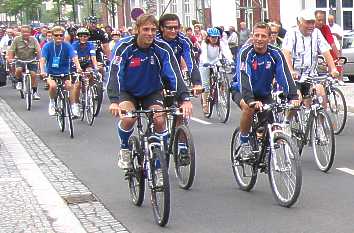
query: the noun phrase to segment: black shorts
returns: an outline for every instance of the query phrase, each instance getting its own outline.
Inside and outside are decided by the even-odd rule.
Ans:
[[[151,106],[154,105],[158,105],[162,107],[163,107],[163,98],[162,91],[157,91],[147,96],[142,97],[138,97],[134,96],[127,92],[120,92],[119,101],[119,103],[126,101],[128,101],[133,102],[136,108],[140,105],[143,109],[147,109]]]
[[[299,89],[302,96],[305,97],[310,96],[311,92],[310,94],[311,84],[309,83],[304,83],[306,82],[301,83],[297,82],[296,85],[298,89]]]
[[[241,108],[240,103],[243,98],[242,97],[241,93],[237,91],[232,91],[232,98],[235,103]],[[255,99],[256,101],[260,101],[265,104],[269,104],[274,102],[271,95],[270,96],[262,97],[255,97]]]

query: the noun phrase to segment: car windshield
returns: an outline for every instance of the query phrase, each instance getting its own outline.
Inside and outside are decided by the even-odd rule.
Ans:
[[[354,37],[344,37],[343,40],[343,47],[342,47],[343,49],[350,48],[354,48]]]

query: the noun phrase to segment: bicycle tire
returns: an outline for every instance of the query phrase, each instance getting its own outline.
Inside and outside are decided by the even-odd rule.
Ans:
[[[144,198],[145,186],[145,181],[143,163],[143,154],[138,138],[135,136],[131,136],[129,140],[129,145],[131,149],[132,147],[132,167],[127,173],[129,191],[131,199],[134,205],[139,206],[141,206],[143,202]]]
[[[273,139],[274,145],[274,149],[269,151],[268,162],[268,176],[272,192],[278,204],[284,207],[291,207],[297,200],[300,194],[302,183],[302,177],[301,160],[299,155],[296,149],[294,149],[293,145],[290,138],[285,134],[280,132],[275,134]],[[278,156],[277,149],[284,153],[283,156]],[[280,189],[285,189],[285,193]],[[280,179],[277,179],[279,174]]]
[[[217,86],[218,90],[217,91],[217,96],[218,98],[216,104],[217,114],[220,122],[222,123],[226,123],[229,117],[230,111],[230,91],[229,82],[226,76],[226,73],[222,72],[218,72],[221,77],[221,81]]]
[[[97,76],[98,77],[94,77],[95,83],[95,101],[95,113],[94,115],[95,117],[98,116],[99,113],[102,105],[103,97],[103,84],[101,80],[97,80],[101,78]]]
[[[258,173],[254,170],[254,166],[247,163],[245,163],[241,160],[240,159],[239,151],[240,147],[239,142],[240,144],[240,133],[239,128],[236,128],[233,133],[231,143],[231,163],[233,172],[236,182],[242,191],[249,191],[255,186],[257,178]],[[249,167],[250,169],[249,173],[245,175],[245,166]],[[251,172],[251,176],[246,176],[250,174]]]
[[[55,100],[56,112],[56,116],[60,131],[63,132],[64,132],[65,128],[65,111],[66,105],[65,100],[58,95],[56,99]]]
[[[68,122],[69,132],[70,138],[74,138],[74,131],[72,115],[72,111],[70,102],[68,97],[67,96],[65,97],[66,103],[66,117]]]
[[[169,178],[164,158],[163,153],[159,147],[155,147],[152,149],[153,159],[150,164],[151,168],[152,181],[151,196],[151,203],[153,210],[154,218],[157,224],[161,226],[165,226],[168,222],[170,210],[170,189]],[[156,164],[157,160],[159,160],[162,177],[162,181],[163,185],[159,187],[156,186],[157,181],[157,177],[155,171],[157,171]],[[158,193],[162,193],[160,201]]]
[[[312,124],[312,137],[311,141],[316,163],[318,167],[321,171],[325,172],[329,171],[333,164],[335,155],[335,138],[331,120],[327,112],[323,110],[319,110],[314,118],[314,122]],[[319,148],[320,144],[325,143],[323,137],[325,137],[325,141],[330,144],[330,148],[326,148],[322,151],[326,153],[324,155],[324,160],[320,156],[320,152],[321,148]],[[323,134],[321,139],[320,127],[321,126]],[[323,118],[323,122],[321,122],[320,116],[324,117]],[[326,131],[322,128],[326,125]]]
[[[195,149],[193,139],[189,129],[186,125],[181,125],[176,128],[173,144],[173,154],[175,166],[175,171],[179,186],[183,189],[188,190],[192,186],[195,176],[196,170]],[[178,152],[180,143],[185,144],[186,148],[187,155],[185,158],[181,158],[179,151]]]
[[[91,126],[92,126],[95,118],[95,111],[94,113],[95,107],[95,102],[94,100],[95,96],[94,92],[93,87],[91,87],[87,89],[86,96],[86,103],[87,103],[85,107],[85,112],[87,123]]]
[[[23,81],[24,89],[26,105],[26,109],[29,111],[31,110],[32,102],[32,96],[31,79],[30,75],[28,75],[26,74],[24,78],[24,83]]]
[[[85,88],[81,88],[80,93],[79,101],[80,103],[80,120],[83,121],[85,117],[86,99],[85,101],[86,97]]]
[[[334,134],[339,135],[343,130],[345,126],[347,119],[347,110],[348,112],[346,101],[344,95],[340,89],[336,87],[332,87],[331,91],[328,95],[328,99],[330,110],[333,116],[332,119],[337,121],[332,121],[334,130]],[[343,118],[342,120],[338,120],[339,118],[340,112],[342,112]],[[339,110],[343,109],[342,110],[342,111]]]

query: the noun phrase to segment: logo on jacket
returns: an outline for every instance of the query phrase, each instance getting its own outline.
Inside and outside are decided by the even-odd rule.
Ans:
[[[258,64],[256,60],[255,60],[252,62],[252,66],[253,70],[257,70],[258,68]]]
[[[141,63],[140,57],[133,57],[130,62],[129,67],[134,68],[138,67],[142,64]]]
[[[271,65],[271,63],[272,62],[268,61],[266,63],[265,69],[270,69]]]

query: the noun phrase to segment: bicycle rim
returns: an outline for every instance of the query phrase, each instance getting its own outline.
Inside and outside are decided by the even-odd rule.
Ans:
[[[332,92],[328,94],[328,99],[330,111],[328,112],[332,113],[330,115],[331,117],[334,134],[338,135],[342,132],[345,126],[347,119],[347,106],[345,98],[343,94],[340,89],[333,87]]]
[[[26,104],[26,108],[29,112],[31,110],[32,102],[32,97],[31,78],[27,76],[25,76],[24,79],[24,89]]]
[[[129,145],[131,149],[132,147],[132,169],[128,170],[126,174],[128,181],[129,191],[131,199],[134,204],[135,205],[140,207],[143,202],[144,198],[145,184],[145,180],[143,166],[143,155],[139,142],[138,138],[135,136],[131,136],[129,140]]]
[[[93,124],[95,116],[94,111],[95,107],[95,103],[94,98],[95,98],[94,94],[93,87],[90,87],[87,91],[86,98],[86,102],[85,111],[87,123],[91,126]]]
[[[170,210],[170,190],[169,179],[164,158],[161,149],[156,146],[152,151],[153,155],[153,159],[151,165],[152,182],[151,195],[151,203],[153,208],[154,218],[157,224],[161,226],[165,226],[168,222]],[[159,160],[161,172],[162,172],[162,186],[157,186],[157,178],[156,173],[157,169],[155,166],[157,160]]]
[[[83,121],[85,117],[85,111],[86,105],[85,103],[86,99],[85,101],[86,97],[85,90],[83,87],[81,90],[79,101],[80,105],[80,120]]]
[[[194,180],[196,167],[195,164],[195,151],[194,144],[192,136],[188,127],[184,125],[181,125],[176,128],[175,136],[173,142],[173,153],[175,165],[175,170],[176,176],[178,180],[179,186],[183,189],[189,189],[192,185]]]
[[[334,161],[335,151],[335,139],[331,120],[329,116],[325,111],[322,110],[317,112],[317,116],[314,119],[312,130],[312,145],[316,163],[318,167],[321,171],[326,172],[331,168]]]
[[[223,123],[226,123],[229,117],[230,109],[230,99],[229,84],[227,78],[223,75],[221,74],[219,75],[222,75],[222,80],[217,86],[218,90],[217,95],[218,98],[217,103],[217,108],[218,116],[219,120]]]
[[[268,164],[268,175],[271,186],[272,191],[274,196],[276,200],[281,206],[288,207],[292,206],[297,200],[299,196],[301,188],[302,182],[302,172],[300,162],[300,157],[296,150],[293,147],[291,143],[291,139],[286,135],[282,133],[277,133],[274,137],[274,150],[270,152]]]
[[[72,112],[71,105],[68,98],[64,98],[66,99],[66,117],[68,122],[69,130],[69,134],[72,139],[74,136],[74,130],[73,125]]]
[[[240,133],[239,128],[238,129],[237,127],[233,133],[231,143],[231,163],[233,172],[236,182],[242,191],[250,191],[255,185],[257,178],[257,172],[254,171],[254,166],[251,164],[242,161],[242,157],[239,152],[240,146]]]

